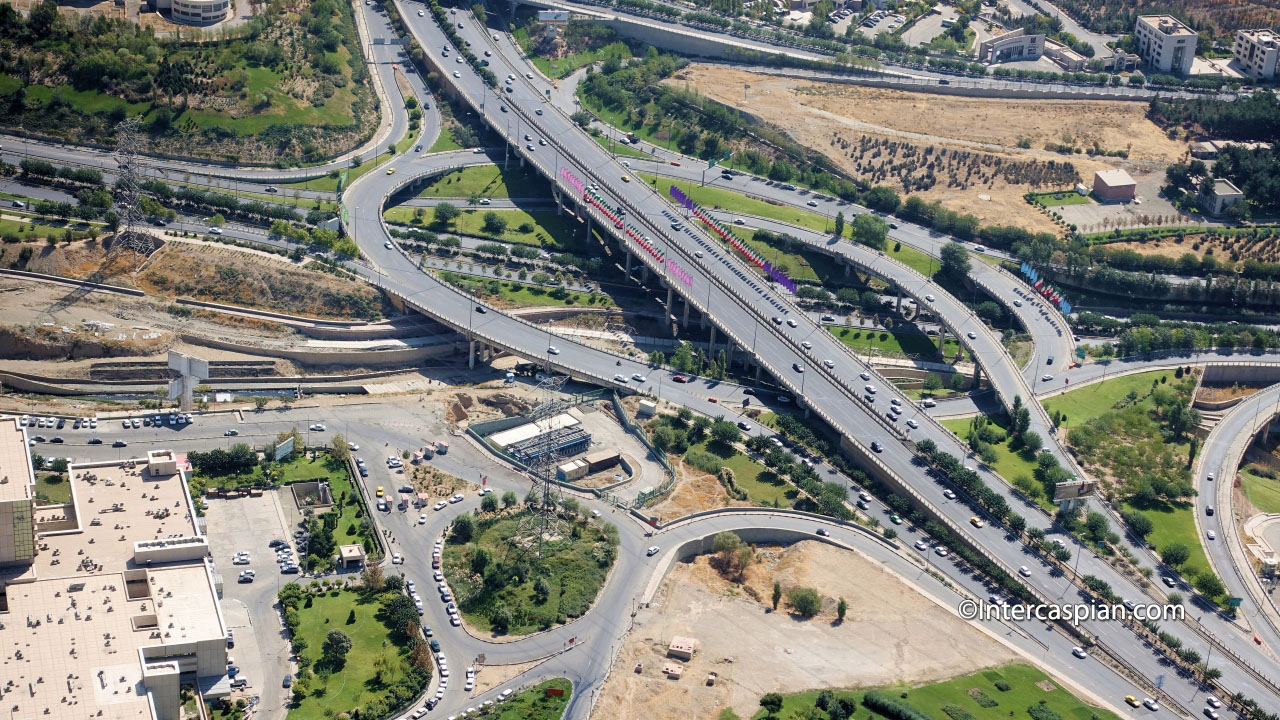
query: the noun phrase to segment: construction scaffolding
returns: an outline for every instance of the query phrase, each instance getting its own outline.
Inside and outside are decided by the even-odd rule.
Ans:
[[[115,127],[117,142],[113,155],[118,167],[113,199],[116,211],[120,217],[120,223],[111,244],[111,252],[131,251],[144,255],[150,255],[156,248],[155,238],[144,230],[144,214],[141,207],[144,157],[142,153],[143,136],[138,115],[119,122]]]
[[[560,487],[554,480],[556,467],[563,462],[565,448],[563,431],[573,432],[576,428],[561,428],[542,433],[518,444],[525,457],[520,459],[530,468],[534,484],[531,494],[535,499],[528,514],[522,517],[517,530],[521,535],[536,534],[536,558],[541,561],[545,542],[565,536],[569,525],[558,515],[563,499]],[[530,414],[529,421],[538,424],[562,414],[573,406],[574,400],[563,396],[563,388],[568,376],[554,375],[540,381],[534,392],[535,397],[546,397]]]

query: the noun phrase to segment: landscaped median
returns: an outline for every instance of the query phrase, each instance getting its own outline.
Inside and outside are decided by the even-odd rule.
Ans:
[[[384,219],[390,223],[440,232],[448,232],[534,246],[546,246],[567,251],[579,250],[582,246],[575,231],[582,229],[565,216],[559,216],[553,211],[491,210],[463,209],[455,217],[453,211],[444,211],[448,220],[437,219],[438,208],[418,208],[399,206],[384,210]]]
[[[464,200],[473,196],[488,198],[526,198],[545,197],[551,194],[548,185],[532,168],[504,170],[501,166],[492,164],[466,167],[435,177],[418,193],[417,197],[446,198],[459,198]]]
[[[554,518],[552,533],[539,537],[537,516],[542,497],[532,491],[520,508],[513,492],[505,497],[500,510],[496,495],[487,496],[479,512],[460,515],[453,520],[443,554],[443,570],[464,619],[473,629],[494,635],[523,635],[547,629],[583,616],[591,607],[604,584],[618,552],[617,527],[590,519],[573,498],[558,499],[556,506],[546,511]]]

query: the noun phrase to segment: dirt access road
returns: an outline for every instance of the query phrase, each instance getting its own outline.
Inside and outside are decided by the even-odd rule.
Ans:
[[[1145,116],[1146,104],[1133,102],[992,99],[957,97],[791,79],[695,63],[667,82],[680,87],[688,86],[717,101],[738,108],[787,132],[794,140],[823,153],[852,176],[902,189],[894,167],[884,176],[876,176],[883,161],[895,167],[913,163],[907,145],[919,152],[931,146],[994,156],[1003,163],[1071,163],[1084,183],[1091,184],[1094,170],[1123,166],[1134,174],[1156,171],[1184,157],[1186,144],[1171,140]],[[1053,231],[1054,226],[1021,198],[1027,191],[1061,189],[1063,185],[1035,187],[1027,182],[1009,182],[999,174],[989,182],[968,176],[964,165],[954,178],[938,168],[936,185],[917,194],[951,209],[976,215],[985,224],[1015,224],[1029,229]],[[1091,159],[1085,154],[1064,155],[1045,149],[1046,143],[1064,143],[1083,148],[1096,146],[1109,151],[1127,150],[1130,159],[1108,158]],[[855,147],[865,140],[898,143],[860,156],[840,147],[841,142]],[[750,85],[744,102],[744,85]]]
[[[741,717],[752,717],[762,694],[824,687],[839,688],[936,681],[1008,662],[1016,657],[1012,651],[934,604],[879,565],[861,555],[816,542],[804,541],[786,548],[760,547],[743,585],[727,582],[710,566],[708,555],[674,566],[654,600],[652,608],[639,613],[592,715],[600,720],[617,717],[617,708],[628,708],[627,716],[652,720],[716,717],[722,707],[730,706]],[[767,613],[773,580],[779,580],[784,593],[795,586],[814,587],[825,598],[821,615],[802,621],[783,611]],[[666,660],[666,646],[675,634],[695,638],[700,645],[679,681],[666,679],[660,672]],[[851,605],[844,624],[835,623],[835,604],[841,596]],[[705,684],[709,672],[720,674],[715,686]]]

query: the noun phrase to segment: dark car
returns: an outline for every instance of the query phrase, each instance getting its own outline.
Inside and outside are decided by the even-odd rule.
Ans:
[[[113,447],[118,448],[127,447],[128,443],[123,440],[117,440],[113,442]]]
[[[56,429],[63,429],[65,426],[65,418],[59,418],[56,424]]]
[[[874,452],[879,453],[883,451],[883,446],[877,441],[873,441],[871,444],[871,448]]]
[[[32,438],[33,442],[37,443],[41,443],[46,442],[46,438],[41,435],[37,435]]]
[[[227,674],[232,677],[233,677],[239,673],[239,667],[232,665],[227,667]]]
[[[284,688],[290,688],[292,685],[292,678],[291,674],[285,674],[282,684]]]
[[[831,535],[828,530],[824,528],[820,528],[816,531],[819,536],[827,537]]]
[[[899,226],[895,223],[888,223],[888,227],[891,229],[899,229]]]
[[[433,697],[428,699],[425,705],[428,710],[433,710],[438,703],[437,698]]]
[[[97,445],[103,442],[101,438],[94,437],[88,440],[88,444]]]
[[[475,309],[476,312],[480,314],[484,314],[488,311],[482,306],[477,305]]]
[[[299,573],[300,569],[297,565],[286,565],[281,568],[281,574],[295,574]]]
[[[422,629],[426,637],[430,638],[433,637],[433,632],[432,628],[428,625],[424,625]]]
[[[689,379],[685,376],[677,374],[677,375],[673,376],[672,381],[679,383],[687,383]]]
[[[51,439],[52,444],[53,443],[57,443],[59,444],[64,442],[64,439],[60,436],[56,436]]]
[[[742,389],[743,395],[755,395],[755,390],[751,387],[747,387]]]
[[[437,640],[431,639],[429,642],[429,646],[433,652],[440,652],[440,645]]]
[[[227,648],[234,648],[234,640],[233,633],[229,630],[226,637],[227,643]]]

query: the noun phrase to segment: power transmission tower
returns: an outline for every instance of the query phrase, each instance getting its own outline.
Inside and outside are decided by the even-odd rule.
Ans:
[[[131,250],[145,256],[155,251],[155,239],[148,233],[143,231],[143,212],[140,204],[143,196],[141,187],[143,175],[142,170],[143,156],[141,152],[143,141],[139,117],[135,116],[121,121],[115,127],[117,142],[114,157],[118,166],[118,178],[114,193],[114,202],[121,220],[111,247],[112,251]]]
[[[534,391],[536,397],[547,397],[530,414],[529,420],[537,424],[541,431],[525,448],[530,458],[526,463],[531,468],[534,484],[532,492],[537,495],[537,506],[520,520],[517,531],[520,536],[536,533],[536,558],[542,560],[544,543],[549,539],[565,536],[569,525],[557,515],[563,498],[559,485],[553,481],[557,467],[564,456],[559,449],[566,429],[556,426],[552,420],[573,406],[572,401],[562,397],[562,389],[569,377],[561,375],[551,375],[540,381]]]

